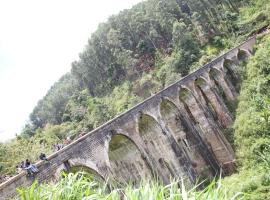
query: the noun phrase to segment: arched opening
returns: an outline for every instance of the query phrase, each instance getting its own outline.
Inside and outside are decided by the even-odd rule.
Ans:
[[[189,117],[192,121],[193,122],[196,124],[198,123],[190,108],[191,103],[192,104],[196,104],[197,105],[196,101],[192,94],[189,90],[185,88],[181,88],[180,92],[179,93],[179,98],[182,103],[183,104],[186,111]]]
[[[209,72],[209,76],[211,80],[212,80],[217,91],[220,96],[227,101],[229,101],[228,97],[227,96],[223,87],[224,87],[221,83],[222,76],[221,72],[217,69],[215,68],[211,68]]]
[[[64,177],[66,173],[67,174],[71,173],[76,174],[77,172],[78,176],[78,177],[83,176],[87,178],[91,181],[93,181],[97,183],[101,184],[105,182],[104,178],[95,170],[90,167],[87,166],[80,163],[79,164],[70,162],[69,160],[68,160],[63,163],[64,167],[65,168],[62,168],[59,175],[61,176],[57,178]]]
[[[227,82],[222,76],[222,72],[215,68],[211,68],[209,72],[209,76],[212,81],[213,81],[214,85],[214,87],[219,95],[220,96],[221,96],[224,101],[224,102],[228,109],[230,106],[230,101],[234,101],[235,99],[235,93],[236,93],[235,89],[233,85],[227,83],[231,83],[232,82]]]
[[[227,59],[225,59],[223,64],[223,68],[225,72],[225,80],[230,82],[235,88],[238,93],[239,91],[239,77],[240,77],[238,72],[237,70],[237,66],[235,62],[231,60]]]
[[[144,114],[142,114],[139,119],[139,132],[152,157],[154,158],[160,169],[163,169],[162,172],[165,177],[167,177],[167,181],[170,180],[170,176],[172,176],[171,170],[175,172],[173,173],[177,175],[177,177],[172,177],[174,178],[180,178],[184,176],[185,172],[183,168],[180,164],[179,159],[176,155],[173,148],[168,136],[166,134],[156,120],[152,117],[148,115]],[[170,170],[168,167],[164,167],[161,162],[159,162],[160,158],[161,158],[170,166]]]
[[[80,165],[76,165],[78,166],[72,166],[68,172],[69,173],[79,173],[83,174],[83,175],[91,180],[96,181],[94,182],[100,183],[104,182],[104,178],[96,171],[93,169],[86,166]]]
[[[205,144],[209,150],[209,151],[214,153],[213,154],[216,160],[217,160],[219,164],[229,162],[232,160],[232,156],[231,156],[229,151],[225,145],[220,131],[217,126],[215,126],[212,120],[207,118],[204,111],[193,95],[189,90],[185,88],[181,88],[180,92],[179,93],[179,98],[183,105],[184,105],[185,109],[189,115],[190,120],[193,122],[193,119],[195,119],[194,124],[195,129],[197,130],[200,135],[201,138],[203,138]]]
[[[182,148],[190,159],[193,167],[197,172],[199,174],[204,170],[207,165],[201,151],[200,150],[201,141],[198,139],[193,131],[188,123],[188,122],[180,112],[176,105],[174,104],[170,101],[166,99],[164,99],[161,103],[160,107],[161,115],[165,122],[172,132],[176,141],[177,141],[178,145],[182,147]],[[211,174],[210,170],[209,172],[209,176]]]
[[[143,158],[138,148],[134,142],[129,138],[124,135],[120,134],[115,134],[112,138],[109,144],[109,156],[110,164],[113,176],[112,178],[121,183],[127,183],[138,184],[142,180],[146,180],[151,178],[151,171],[145,160]]]
[[[160,105],[160,109],[161,115],[164,120],[171,130],[179,136],[179,137],[184,138],[186,137],[186,133],[188,130],[187,125],[185,124],[181,121],[181,117],[179,113],[178,108],[170,101],[166,99],[163,99]]]
[[[195,80],[195,87],[201,97],[202,97],[204,105],[206,106],[208,112],[214,120],[218,120],[218,115],[215,109],[215,107],[213,103],[213,98],[215,98],[215,94],[213,94],[213,92],[207,82],[202,78],[199,78]]]
[[[238,51],[237,58],[240,62],[243,61],[247,60],[249,57],[249,53],[245,50],[239,49]]]

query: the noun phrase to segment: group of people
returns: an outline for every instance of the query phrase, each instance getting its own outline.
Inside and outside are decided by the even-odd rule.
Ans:
[[[65,146],[69,145],[73,140],[69,137],[68,137],[63,141],[63,145],[62,143],[53,144],[52,148],[54,153],[55,152],[56,152],[63,148]],[[75,140],[85,135],[87,133],[85,132],[81,132],[78,136],[73,139]]]
[[[20,173],[22,170],[26,170],[28,174],[29,175],[33,175],[39,171],[37,167],[35,166],[37,165],[32,164],[29,159],[25,159],[27,160],[21,162],[19,166],[15,166],[17,167],[17,171]]]
[[[39,171],[36,165],[31,163],[29,159],[25,159],[27,160],[21,162],[20,164],[16,166],[17,172],[18,173],[19,173],[23,170],[26,170],[28,174],[28,175],[32,176],[38,172],[40,172]],[[71,143],[72,141],[69,136],[64,140],[64,144],[58,144],[58,143],[53,145],[53,151],[56,152],[63,148],[65,146]],[[41,153],[39,157],[40,160],[43,160],[49,163],[51,162],[49,161],[44,153]],[[82,136],[85,135],[85,132],[83,132],[76,138],[74,139],[77,139]]]
[[[21,162],[20,165],[16,166],[17,170],[18,174],[19,173],[23,170],[26,170],[29,176],[30,175],[32,176],[39,171],[36,165],[31,163],[29,159],[25,159],[27,160]],[[49,162],[49,161],[44,153],[41,153],[39,157],[40,160],[45,160],[43,161]]]
[[[60,144],[62,143],[58,144],[60,143],[54,144],[53,144],[52,148],[54,153],[55,152],[56,152],[63,148],[65,146],[71,143],[73,141],[69,138],[71,137],[67,137],[64,141],[63,143],[65,144]]]
[[[62,144],[60,144],[56,143],[58,144],[53,144],[52,148],[54,153],[55,152],[56,152],[63,148],[65,146]]]

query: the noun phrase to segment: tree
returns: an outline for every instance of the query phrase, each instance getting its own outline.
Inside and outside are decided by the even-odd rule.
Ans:
[[[200,47],[198,43],[194,38],[191,33],[189,33],[186,25],[182,22],[175,22],[173,25],[173,38],[172,40],[174,48],[175,49],[177,53],[175,55],[175,64],[174,64],[176,71],[181,72],[182,76],[187,74],[188,73],[191,66],[190,65],[198,59],[199,52],[200,54],[199,47]]]

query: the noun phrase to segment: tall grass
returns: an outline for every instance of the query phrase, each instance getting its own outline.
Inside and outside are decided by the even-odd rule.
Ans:
[[[106,190],[106,184],[101,184],[94,181],[88,177],[81,173],[74,174],[70,173],[63,178],[56,184],[44,184],[40,185],[36,182],[33,183],[31,187],[27,188],[21,188],[17,189],[20,197],[23,200],[65,200],[98,199],[104,199],[106,195],[107,188]]]
[[[172,183],[168,185],[164,185],[155,181],[142,182],[136,187],[129,184],[120,188],[116,188],[109,190],[107,183],[98,183],[85,176],[80,173],[75,174],[69,174],[56,184],[44,184],[40,185],[36,182],[29,188],[22,188],[18,189],[19,195],[22,200],[94,200],[209,200],[224,200],[245,199],[245,193],[238,193],[231,195],[227,195],[229,194],[226,188],[222,184],[221,180],[213,181],[203,190],[198,190],[200,184],[190,189],[186,188],[183,181],[172,181]]]

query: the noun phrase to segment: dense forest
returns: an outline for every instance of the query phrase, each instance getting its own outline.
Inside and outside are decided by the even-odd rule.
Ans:
[[[58,80],[38,103],[30,115],[30,121],[15,139],[7,143],[0,144],[0,176],[16,174],[16,165],[22,160],[29,158],[36,161],[39,152],[52,153],[51,145],[62,141],[67,137],[76,138],[80,134],[90,131],[138,103],[177,80],[205,64],[223,52],[233,47],[253,34],[260,28],[270,24],[270,2],[266,0],[148,0],[138,4],[131,9],[122,11],[117,15],[111,16],[107,22],[100,24],[96,31],[90,36],[87,44],[84,49],[79,55],[79,60],[73,62],[71,71]],[[231,131],[232,138],[236,152],[240,173],[224,180],[224,184],[236,186],[230,192],[244,191],[246,185],[246,192],[257,192],[263,195],[267,193],[265,187],[270,185],[270,178],[265,169],[270,169],[270,99],[269,94],[270,42],[269,37],[260,39],[261,44],[250,62],[242,65],[242,84],[236,116],[235,124]],[[254,166],[256,166],[257,176],[254,175]]]
[[[232,21],[237,19],[238,7],[244,3],[229,0],[225,1],[210,0],[206,1],[170,1],[150,0],[141,3],[129,10],[124,10],[118,15],[110,17],[106,23],[100,24],[96,32],[92,34],[84,50],[79,55],[80,59],[72,63],[71,73],[66,75],[55,84],[44,98],[37,105],[30,116],[32,129],[43,128],[49,124],[55,125],[70,122],[81,123],[81,126],[90,130],[141,101],[153,92],[161,89],[170,83],[188,74],[190,70],[205,64],[222,49],[233,46],[230,44],[225,44],[222,38],[239,34],[247,33],[246,26],[236,26]],[[214,46],[203,49],[210,41]],[[32,135],[25,130],[24,135]],[[128,95],[129,99],[120,99]],[[252,27],[255,31],[257,27]]]

